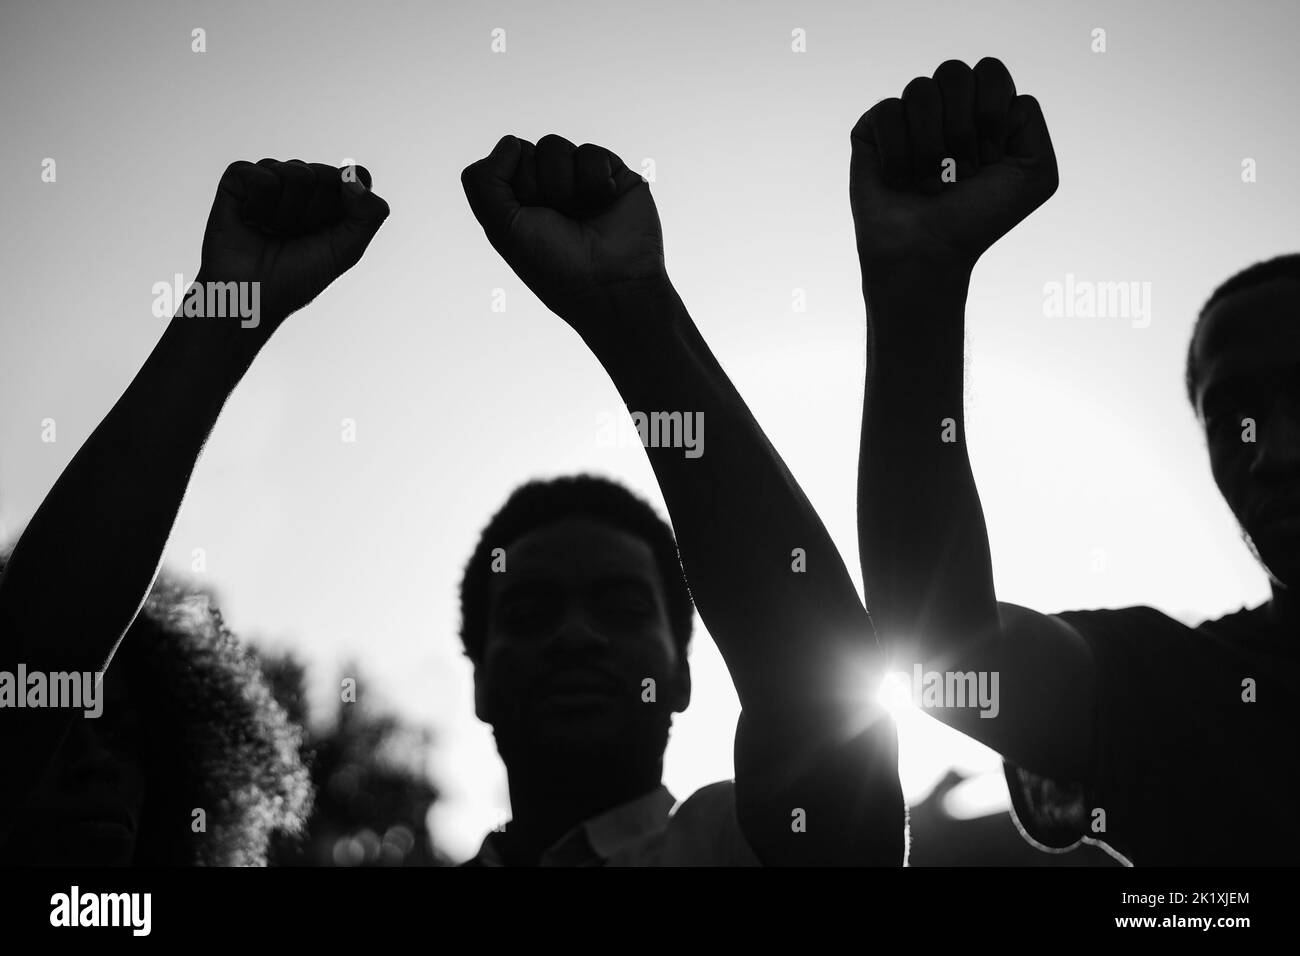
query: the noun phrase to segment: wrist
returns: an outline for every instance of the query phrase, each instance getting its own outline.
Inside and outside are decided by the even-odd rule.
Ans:
[[[177,369],[184,369],[197,383],[229,391],[237,384],[269,337],[271,326],[261,314],[243,318],[239,315],[208,315],[205,302],[204,314],[185,314],[183,302],[164,330],[159,345]],[[208,279],[201,271],[194,280],[194,287],[206,290]]]
[[[969,267],[950,261],[938,262],[915,259],[894,260],[887,266],[863,264],[863,293],[868,326],[872,339],[895,348],[920,347],[927,351],[952,346],[961,351],[964,335],[964,313],[970,281]]]
[[[859,252],[863,290],[886,295],[923,291],[930,294],[944,291],[965,298],[975,263],[964,261],[956,257],[931,257],[915,255],[891,256],[867,256]]]
[[[598,355],[644,350],[692,325],[691,319],[680,297],[666,275],[651,278],[633,280],[602,286],[596,295],[587,298],[564,317],[580,334],[587,345]]]
[[[215,324],[231,326],[244,331],[259,334],[247,336],[265,341],[293,310],[286,311],[282,304],[267,296],[267,284],[257,280],[229,279],[218,272],[214,273],[201,265],[192,285],[203,293],[202,314]]]

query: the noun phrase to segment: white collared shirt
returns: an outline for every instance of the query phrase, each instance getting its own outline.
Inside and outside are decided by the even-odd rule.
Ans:
[[[540,856],[539,866],[761,866],[741,832],[736,816],[733,781],[724,781],[704,786],[680,805],[662,784],[644,795],[591,818],[570,831]],[[478,854],[465,865],[495,867],[504,866],[500,846],[502,834],[492,833],[486,838]]]

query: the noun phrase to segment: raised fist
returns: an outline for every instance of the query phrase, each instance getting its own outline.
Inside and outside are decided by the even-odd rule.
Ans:
[[[221,178],[205,232],[199,279],[208,282],[259,282],[264,325],[268,332],[286,317],[309,302],[339,276],[357,263],[390,211],[386,202],[370,191],[371,175],[362,167],[339,168],[322,164],[264,159],[255,164],[242,161],[231,164]]]
[[[901,98],[884,99],[861,117],[851,133],[850,193],[858,248],[864,267],[886,267],[907,260],[946,266],[972,267],[982,253],[1053,194],[1058,184],[1056,160],[1042,112],[1033,96],[1017,95],[1010,74],[999,60],[985,57],[973,69],[954,59],[940,65],[932,78],[918,77],[908,84]]]
[[[610,151],[588,143],[578,147],[561,137],[549,134],[535,144],[508,135],[502,138],[487,157],[466,167],[461,179],[472,210],[495,249],[545,305],[581,332],[585,323],[601,321],[609,312],[611,296],[621,289],[667,281],[660,223],[647,183]]]

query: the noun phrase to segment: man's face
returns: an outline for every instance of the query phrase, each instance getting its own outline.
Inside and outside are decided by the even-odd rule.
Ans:
[[[689,675],[673,641],[662,582],[650,547],[636,536],[590,519],[566,519],[533,531],[506,545],[506,570],[492,574],[484,655],[475,672],[477,715],[493,725],[502,750],[522,747],[533,753],[582,755],[655,743],[661,756],[671,712],[683,710],[689,698]],[[654,680],[654,702],[647,701],[646,679]]]
[[[1207,313],[1194,346],[1194,361],[1201,375],[1195,402],[1204,422],[1214,478],[1252,546],[1275,581],[1292,588],[1300,587],[1300,314],[1300,280],[1278,279],[1233,293],[1216,303]]]

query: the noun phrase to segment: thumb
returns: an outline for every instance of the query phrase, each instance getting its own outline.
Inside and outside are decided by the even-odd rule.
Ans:
[[[911,149],[904,105],[901,99],[894,97],[880,100],[861,116],[851,131],[850,193],[872,198],[891,189],[906,189],[911,185],[912,175]]]
[[[332,246],[344,268],[350,268],[358,262],[376,233],[390,214],[390,208],[384,200],[372,192],[370,185],[372,178],[364,167],[357,166],[355,177],[346,179],[342,184],[340,197],[342,216],[339,222],[330,228],[329,233]]]
[[[1038,101],[1032,95],[1018,95],[1011,103],[1008,114],[1008,138],[1006,151],[1008,155],[1031,162],[1035,166],[1054,169],[1056,164],[1055,155],[1047,125]]]
[[[488,156],[466,167],[462,173],[461,179],[471,210],[490,238],[494,238],[503,232],[520,206],[512,182],[519,164],[522,151],[521,140],[507,134],[501,138]]]
[[[647,181],[640,174],[630,170],[621,158],[611,151],[605,149],[610,165],[611,177],[614,183],[614,197],[619,197],[639,186],[648,186]]]
[[[859,124],[854,130],[851,136],[850,191],[868,198],[887,191],[884,175],[881,152],[873,134],[867,124]]]

